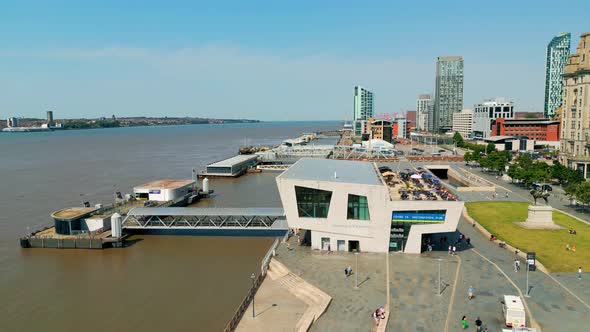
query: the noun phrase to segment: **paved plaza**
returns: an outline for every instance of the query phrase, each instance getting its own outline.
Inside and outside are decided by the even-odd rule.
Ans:
[[[372,331],[373,325],[371,314],[377,307],[387,304],[386,291],[386,259],[389,259],[390,289],[390,315],[386,331],[461,331],[460,320],[463,315],[467,316],[469,325],[474,328],[474,321],[479,316],[489,331],[500,331],[504,324],[500,303],[502,296],[526,294],[526,272],[523,268],[519,273],[513,270],[514,253],[500,247],[486,238],[462,218],[456,233],[435,235],[433,239],[435,246],[433,251],[419,255],[362,253],[358,255],[358,270],[356,266],[355,254],[346,252],[319,252],[297,244],[292,237],[289,247],[283,244],[277,250],[277,259],[288,267],[291,271],[322,290],[333,298],[327,310],[311,327],[311,331]],[[529,276],[529,298],[524,298],[534,321],[527,315],[527,325],[533,323],[544,331],[583,331],[590,323],[590,273],[583,273],[581,281],[575,273],[557,273],[548,275],[540,271],[530,271]],[[530,201],[528,191],[481,172],[477,169],[469,169],[462,163],[445,163],[456,169],[467,170],[503,187],[498,189],[496,197],[488,192],[469,192],[459,194],[462,201],[489,201],[493,200]],[[446,235],[451,242],[455,241],[460,231],[471,239],[471,247],[463,243],[456,257],[447,254],[448,243],[441,244],[438,236]],[[555,188],[555,198],[550,198],[550,205],[587,220],[589,216],[569,206],[559,195],[561,189]],[[354,275],[347,277],[343,274],[345,266],[352,266]],[[470,286],[475,287],[475,296],[471,301],[466,296]],[[422,165],[405,162],[396,167],[407,168]],[[359,289],[353,289],[358,276]],[[439,296],[439,263],[441,284]],[[590,271],[590,265],[585,270]]]

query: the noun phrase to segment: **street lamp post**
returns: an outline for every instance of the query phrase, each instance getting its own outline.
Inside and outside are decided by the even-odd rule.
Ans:
[[[441,294],[441,263],[442,259],[440,258],[437,259],[438,263],[438,294],[436,295],[440,296]]]
[[[252,318],[255,318],[255,281],[256,277],[254,273],[252,273],[250,277],[252,281]]]
[[[527,258],[526,263],[526,284],[525,297],[530,297],[529,292],[529,262]]]
[[[359,288],[358,283],[358,276],[359,272],[358,265],[358,252],[355,252],[355,284],[354,289],[358,289]]]

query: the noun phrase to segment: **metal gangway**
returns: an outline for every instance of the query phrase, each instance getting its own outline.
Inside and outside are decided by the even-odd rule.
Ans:
[[[183,207],[145,208],[141,207],[130,210],[123,220],[122,228],[127,231],[142,233],[163,234],[199,234],[199,231],[206,231],[205,234],[227,234],[227,231],[236,231],[241,234],[248,234],[255,230],[261,235],[267,234],[271,235],[285,233],[288,229],[283,209],[279,208],[193,208]]]

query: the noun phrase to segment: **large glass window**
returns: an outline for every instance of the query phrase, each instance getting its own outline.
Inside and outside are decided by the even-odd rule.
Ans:
[[[55,220],[55,229],[57,234],[66,235],[70,235],[70,225],[68,221],[59,220]]]
[[[295,190],[299,217],[322,218],[327,218],[331,199],[332,192],[328,191],[304,187],[295,186]]]
[[[348,198],[347,219],[365,220],[369,220],[370,218],[368,204],[366,196],[362,196],[349,194]]]

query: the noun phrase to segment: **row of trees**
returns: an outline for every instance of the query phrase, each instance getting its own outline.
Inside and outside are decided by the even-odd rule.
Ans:
[[[551,180],[556,180],[563,185],[572,185],[580,183],[584,181],[583,175],[579,172],[558,163],[551,165],[544,162],[536,162],[527,154],[520,154],[515,161],[511,163],[512,157],[511,153],[507,151],[496,151],[494,144],[480,145],[465,142],[459,133],[455,133],[453,137],[454,143],[459,147],[471,150],[464,155],[464,160],[467,162],[473,161],[478,162],[480,166],[489,170],[501,173],[505,171],[507,165],[509,165],[507,173],[512,179],[523,183],[526,185],[530,185],[535,182],[547,182]]]
[[[464,160],[467,162],[478,162],[480,166],[489,170],[498,172],[502,172],[505,170],[505,166],[511,161],[511,154],[507,151],[496,151],[495,145],[493,143],[489,143],[486,145],[482,145],[465,142],[459,133],[455,133],[453,137],[453,141],[456,146],[462,148],[470,150],[464,154]]]
[[[574,199],[579,202],[585,207],[586,205],[590,204],[590,182],[584,181],[579,183],[567,185],[564,189],[565,193],[568,197],[570,201]]]

